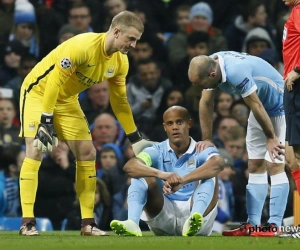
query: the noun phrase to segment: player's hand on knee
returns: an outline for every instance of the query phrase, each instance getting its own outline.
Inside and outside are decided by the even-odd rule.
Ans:
[[[138,130],[136,130],[136,131],[130,134],[127,134],[127,136],[132,145],[132,148],[135,155],[137,156],[144,148],[149,147],[156,143],[152,141],[144,139]]]
[[[282,161],[283,159],[282,155],[283,157],[285,154],[285,146],[279,141],[277,137],[270,139],[267,140],[267,149],[269,153],[270,157],[273,163],[274,161],[275,163],[275,159]]]
[[[36,147],[39,151],[44,152],[51,152],[53,146],[57,146],[58,144],[58,140],[56,132],[54,131],[53,122],[53,116],[43,115],[41,117],[41,121],[38,127],[36,135],[33,142],[33,146]]]

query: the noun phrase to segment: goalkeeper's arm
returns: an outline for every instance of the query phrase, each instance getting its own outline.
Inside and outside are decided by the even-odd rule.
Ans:
[[[125,83],[119,85],[111,83],[107,86],[109,86],[110,98],[111,105],[114,112],[117,118],[121,124],[127,135],[132,145],[133,150],[136,156],[145,148],[154,144],[155,143],[151,141],[145,140],[137,129],[134,121],[130,106],[127,99],[126,92],[126,88]]]
[[[55,105],[57,101],[61,83],[67,80],[68,77],[64,76],[55,65],[49,76],[46,87],[44,92],[42,108],[42,113],[40,123],[36,135],[34,139],[34,146],[39,150],[43,152],[52,152],[52,145],[57,146],[58,142],[57,135],[54,130],[53,123],[53,113]]]

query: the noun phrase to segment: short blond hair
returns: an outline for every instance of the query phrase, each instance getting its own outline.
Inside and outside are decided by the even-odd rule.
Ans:
[[[139,32],[143,33],[144,31],[144,26],[141,20],[137,15],[132,12],[128,11],[123,11],[118,14],[112,19],[111,28],[115,28],[117,26],[121,26],[121,29],[125,29],[129,27],[133,27],[137,29]]]
[[[242,126],[238,125],[236,126],[234,126],[229,128],[225,137],[225,141],[234,141],[242,139],[245,140],[246,135],[246,131],[245,130]]]

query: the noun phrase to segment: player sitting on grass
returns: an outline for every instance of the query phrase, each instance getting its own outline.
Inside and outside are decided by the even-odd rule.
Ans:
[[[139,226],[140,218],[147,223],[151,230],[156,235],[167,235],[171,236],[180,235],[186,236],[203,235],[210,235],[212,230],[213,224],[217,214],[218,189],[217,176],[224,166],[224,161],[215,147],[209,147],[198,154],[195,149],[196,142],[189,135],[189,130],[192,125],[192,121],[188,112],[185,108],[178,106],[173,106],[166,110],[163,116],[163,125],[169,139],[147,148],[136,157],[131,159],[125,164],[124,169],[132,179],[128,192],[128,220],[124,221],[113,220],[110,224],[113,231],[120,235],[133,236],[143,236]]]

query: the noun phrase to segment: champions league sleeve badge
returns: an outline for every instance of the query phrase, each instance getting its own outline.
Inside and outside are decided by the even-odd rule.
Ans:
[[[66,58],[63,58],[60,63],[60,65],[63,69],[67,69],[71,67],[72,63],[71,63],[70,59]]]

